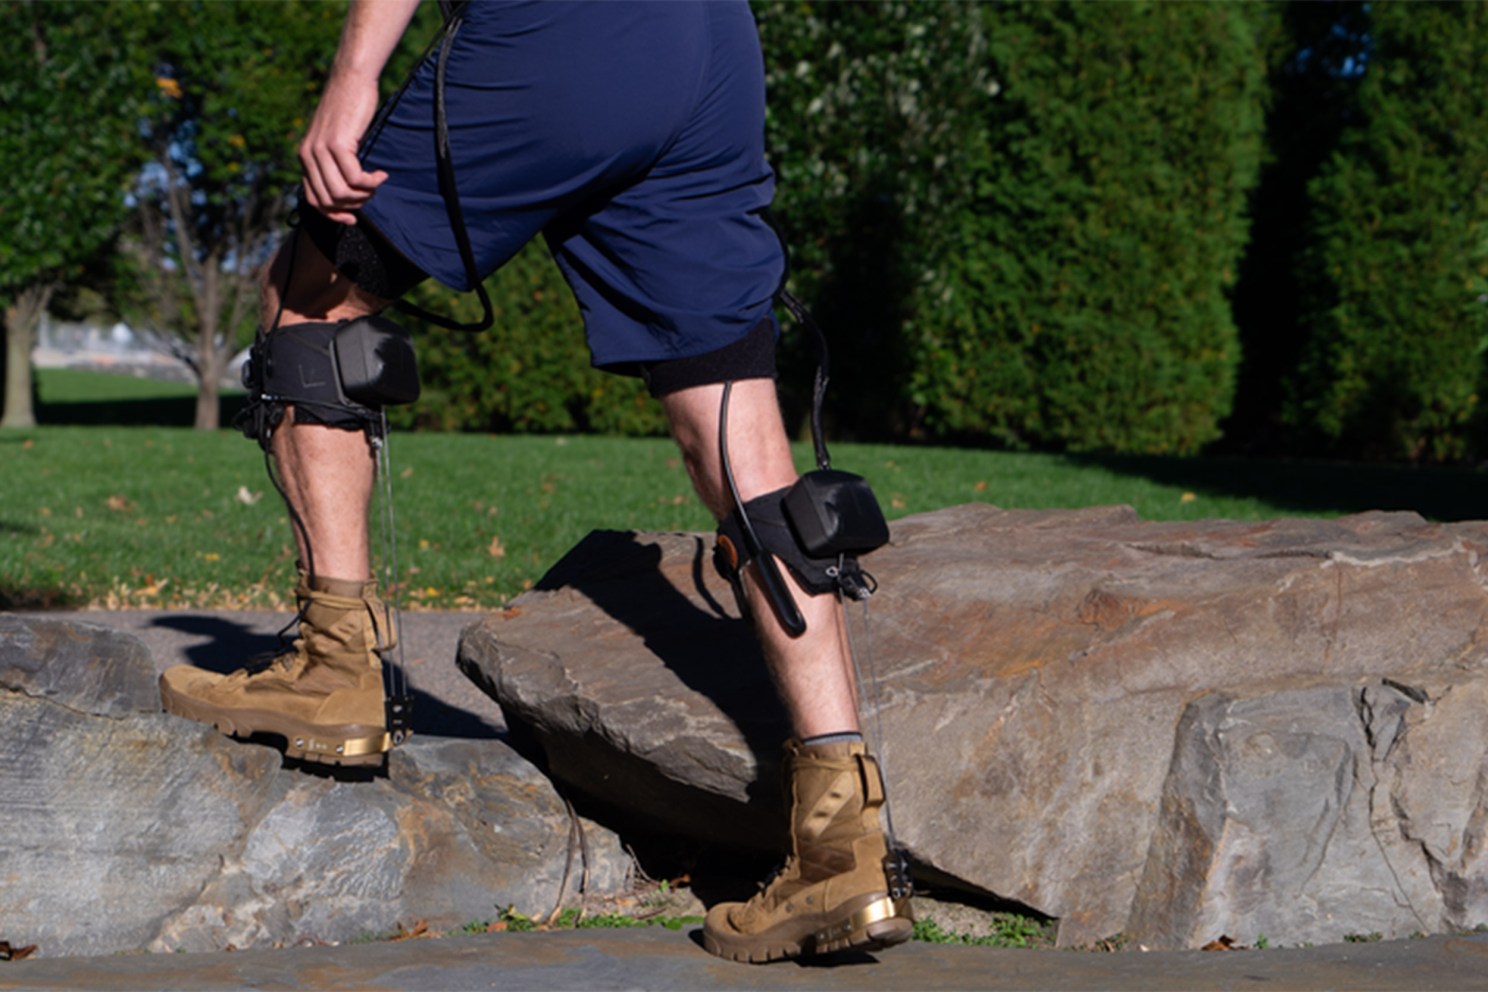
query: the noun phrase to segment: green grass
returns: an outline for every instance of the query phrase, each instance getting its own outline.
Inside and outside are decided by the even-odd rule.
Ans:
[[[154,402],[141,385],[162,396],[160,384],[123,376],[48,372],[41,380],[43,427],[0,432],[0,606],[282,607],[294,580],[290,532],[257,446],[230,430],[206,433],[182,427],[69,425],[66,414],[83,410],[90,417],[111,404]],[[581,437],[396,434],[390,441],[398,533],[398,569],[406,607],[492,609],[531,585],[591,529],[712,530],[669,440]],[[833,464],[868,477],[890,519],[975,500],[1005,507],[1062,508],[1125,503],[1150,520],[1330,515],[1369,509],[1413,509],[1437,520],[1481,517],[1488,481],[1483,472],[1237,460],[1098,457],[837,443]],[[798,465],[809,467],[809,444],[797,447]],[[172,387],[179,401],[191,403],[189,387]]]
[[[928,943],[1010,948],[1054,947],[1055,926],[1051,923],[1013,913],[993,914],[989,932],[979,935],[964,934],[946,930],[936,920],[928,918],[917,919],[914,924],[913,940]]]

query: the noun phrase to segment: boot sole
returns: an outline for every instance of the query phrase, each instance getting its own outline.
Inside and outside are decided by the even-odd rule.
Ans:
[[[369,734],[366,726],[326,726],[301,722],[276,712],[222,708],[177,693],[163,683],[160,687],[163,708],[174,715],[212,726],[223,734],[239,739],[265,734],[281,738],[284,742],[283,751],[287,757],[327,764],[347,766],[372,766],[382,764],[385,755],[393,746],[392,735],[385,730]]]
[[[786,924],[757,935],[720,935],[703,930],[703,942],[707,952],[729,960],[746,963],[760,963],[849,950],[872,951],[885,949],[908,941],[913,935],[913,921],[907,900],[900,902],[884,896],[844,918],[801,933],[798,925]]]

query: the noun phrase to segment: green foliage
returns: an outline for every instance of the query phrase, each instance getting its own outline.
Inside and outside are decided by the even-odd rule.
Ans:
[[[0,37],[6,38],[11,51],[0,63],[0,160],[5,163],[5,180],[0,185],[0,298],[45,276],[62,276],[111,239],[125,216],[127,193],[143,157],[136,128],[140,110],[154,88],[147,63],[117,56],[139,42],[143,27],[126,4],[8,0],[0,5]]]
[[[1286,422],[1313,451],[1427,461],[1454,461],[1483,453],[1483,384],[1488,336],[1488,98],[1488,8],[1483,5],[1380,2],[1369,6],[1371,49],[1357,89],[1354,124],[1344,130],[1338,149],[1311,185],[1310,238],[1301,258],[1303,349],[1285,413]]]
[[[996,5],[883,3],[875,4],[761,4],[757,9],[771,74],[770,144],[781,174],[779,211],[796,254],[796,281],[827,327],[838,331],[836,410],[858,431],[913,428],[935,437],[992,437],[1005,444],[1155,452],[1191,452],[1215,437],[1230,400],[1238,351],[1226,296],[1246,235],[1244,198],[1259,169],[1263,62],[1257,39],[1258,7],[1246,5],[1012,3]]]
[[[582,322],[573,298],[543,245],[533,242],[485,283],[495,311],[495,326],[479,334],[428,326],[418,335],[418,358],[424,391],[418,404],[390,412],[395,422],[433,429],[528,433],[583,432],[639,436],[665,433],[665,419],[639,380],[603,373],[589,367]],[[431,281],[418,288],[410,299],[431,311],[469,322],[478,319],[481,309],[474,295],[459,295]]]
[[[216,387],[232,354],[247,341],[257,320],[258,270],[278,241],[299,174],[296,146],[316,101],[339,36],[344,5],[335,2],[223,3],[194,0],[190,2],[127,5],[151,24],[148,44],[134,56],[155,65],[157,94],[141,128],[153,159],[136,183],[136,208],[118,283],[131,320],[153,332],[159,342],[190,367],[202,387],[195,425],[206,430],[217,427]]]
[[[988,8],[990,51],[997,93],[982,133],[989,147],[966,180],[967,197],[943,231],[949,251],[930,278],[927,295],[938,303],[916,343],[911,385],[928,427],[938,433],[990,434],[1008,444],[1140,452],[1192,452],[1218,436],[1218,424],[1229,408],[1238,353],[1227,295],[1246,236],[1245,197],[1259,170],[1262,66],[1251,5],[1150,4],[1033,4]]]
[[[767,146],[779,178],[774,216],[791,252],[792,289],[809,304],[831,341],[833,378],[830,413],[839,436],[900,434],[910,426],[906,375],[911,347],[926,321],[925,310],[935,291],[927,283],[947,253],[943,230],[966,200],[966,179],[986,153],[985,115],[990,104],[986,20],[976,4],[771,2],[754,5],[767,65]],[[782,359],[782,386],[790,407],[798,413],[807,401],[815,354],[812,342],[789,328]]]
[[[1291,449],[1280,421],[1287,381],[1296,369],[1300,352],[1298,257],[1308,235],[1308,187],[1337,148],[1340,133],[1353,112],[1359,80],[1358,58],[1369,47],[1368,6],[1363,0],[1342,0],[1325,4],[1300,2],[1266,5],[1261,24],[1269,76],[1266,124],[1266,164],[1252,198],[1250,239],[1234,293],[1235,318],[1240,331],[1242,358],[1234,412],[1224,426],[1228,448],[1275,453]]]
[[[314,108],[339,37],[344,8],[340,3],[225,4],[197,0],[159,5],[148,52],[157,65],[159,92],[147,139],[160,164],[173,172],[172,181],[190,186],[189,233],[199,252],[226,240],[231,248],[252,252],[262,247],[251,238],[283,213],[283,196],[295,190],[300,175],[295,148]]]
[[[3,423],[16,427],[34,423],[30,360],[36,326],[56,286],[78,279],[93,256],[103,253],[124,219],[128,187],[143,157],[134,126],[151,88],[148,66],[116,55],[143,35],[125,5],[24,0],[5,0],[0,3],[0,37],[7,38],[11,53],[0,62],[0,161],[5,163],[5,180],[0,185],[0,304],[5,307],[4,347],[0,349],[0,393],[5,394]]]
[[[792,288],[810,304],[834,343],[828,422],[834,438],[913,438],[1051,450],[1186,453],[1229,433],[1232,448],[1451,462],[1482,457],[1488,435],[1482,392],[1488,337],[1488,85],[1488,7],[1478,4],[1331,3],[1229,4],[1014,2],[991,4],[761,0],[755,6],[767,64],[768,146],[780,180],[775,217],[793,251]],[[77,281],[105,290],[104,309],[179,333],[182,357],[208,365],[214,356],[187,346],[208,339],[225,355],[253,322],[251,269],[268,255],[299,172],[294,153],[337,43],[343,3],[110,2],[0,0],[0,23],[17,54],[0,64],[0,151],[8,167],[0,198],[0,298]],[[438,430],[663,434],[663,419],[638,382],[591,370],[573,299],[541,247],[532,245],[489,281],[498,327],[479,336],[431,329],[419,335],[426,399],[394,419]],[[806,336],[787,327],[781,382],[792,426],[801,426],[814,351]],[[424,4],[383,80],[393,88],[437,28],[437,5]],[[137,196],[130,267],[95,264],[119,228],[130,186]],[[474,319],[477,304],[429,284],[414,298],[432,309]]]

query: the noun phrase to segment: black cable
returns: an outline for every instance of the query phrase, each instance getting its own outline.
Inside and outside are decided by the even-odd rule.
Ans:
[[[812,334],[817,354],[817,365],[814,378],[811,418],[812,437],[817,467],[824,470],[830,468],[830,458],[827,448],[822,420],[822,413],[829,376],[830,353],[826,336],[804,304],[786,288],[791,268],[789,246],[775,223],[773,213],[767,208],[761,212],[760,217],[775,236],[779,245],[782,259],[782,273],[774,294],[794,319]]]
[[[467,324],[430,311],[401,299],[392,304],[396,309],[446,329],[475,332],[486,330],[494,324],[494,310],[476,265],[459,197],[450,147],[445,95],[448,58],[463,22],[464,3],[451,5],[447,12],[444,26],[419,59],[417,66],[422,68],[437,45],[435,72],[435,154],[440,190],[445,202],[452,232],[470,287],[482,305],[482,318]],[[418,73],[416,68],[378,112],[359,145],[358,156],[363,157],[376,142],[392,113]]]
[[[739,519],[748,557],[756,563],[762,588],[786,631],[793,636],[799,636],[806,631],[806,623],[799,611],[773,557],[764,548],[755,531],[740,494],[732,470],[727,441],[727,423],[729,403],[733,381],[726,381],[723,385],[719,417],[719,447],[722,470]]]
[[[814,380],[811,414],[811,429],[817,467],[823,470],[830,469],[830,458],[826,443],[822,417],[825,396],[829,380],[829,349],[825,335],[809,311],[799,299],[782,287],[776,295],[795,320],[812,333],[817,347],[817,364]]]

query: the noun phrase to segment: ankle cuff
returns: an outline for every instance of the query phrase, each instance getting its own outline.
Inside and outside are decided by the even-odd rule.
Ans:
[[[316,575],[310,578],[309,587],[312,591],[345,598],[364,598],[375,590],[375,581],[341,579]]]
[[[811,747],[834,744],[849,743],[860,743],[864,741],[863,735],[859,732],[853,731],[844,731],[803,738],[800,742],[802,746]]]

